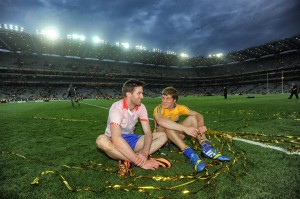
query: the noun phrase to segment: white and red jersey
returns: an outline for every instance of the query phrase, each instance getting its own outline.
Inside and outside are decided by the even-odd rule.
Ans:
[[[107,122],[107,126],[105,132],[107,136],[111,137],[110,124],[115,124],[120,126],[121,128],[122,134],[133,134],[134,132],[135,126],[138,121],[139,118],[141,122],[145,121],[149,121],[147,112],[146,108],[142,103],[140,106],[136,106],[132,111],[129,110],[125,99],[122,99],[112,104],[112,105],[109,111],[109,114]]]

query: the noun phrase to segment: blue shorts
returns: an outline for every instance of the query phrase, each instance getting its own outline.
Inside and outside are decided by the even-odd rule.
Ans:
[[[133,150],[134,150],[134,149],[136,145],[136,144],[140,138],[142,136],[135,134],[122,134],[122,136],[125,140],[130,146]]]

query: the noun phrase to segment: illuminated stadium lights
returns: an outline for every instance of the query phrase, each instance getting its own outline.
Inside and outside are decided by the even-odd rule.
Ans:
[[[76,40],[85,41],[85,36],[83,35],[74,34],[70,35],[67,35],[67,39],[71,39]]]
[[[154,47],[153,52],[157,52],[161,53],[162,51],[162,50],[155,48]]]
[[[129,43],[125,42],[127,43],[122,43],[122,46],[126,49],[130,48],[129,47]]]
[[[167,54],[171,55],[175,55],[177,54],[173,51],[167,51]]]
[[[46,28],[45,28],[40,32],[37,31],[37,34],[41,34],[45,36],[48,39],[52,41],[54,41],[58,39],[59,38],[59,34],[58,30],[54,27],[48,27]]]
[[[4,29],[9,30],[23,32],[24,30],[24,28],[22,27],[18,27],[20,26],[15,25],[1,24],[0,27],[0,29]]]
[[[138,44],[135,48],[135,49],[140,50],[147,50],[147,48],[141,45],[142,46],[138,46]]]
[[[101,43],[102,44],[106,42],[104,40],[99,38],[100,37],[94,36],[93,38],[93,42],[96,43]]]
[[[219,58],[223,57],[223,53],[218,53],[216,54],[209,54],[208,58],[209,57],[210,58],[215,57]]]
[[[188,58],[190,56],[186,55],[188,54],[182,53],[181,52],[180,57],[184,58]]]
[[[130,48],[129,47],[129,43],[125,42],[124,43],[116,42],[116,46],[121,47],[121,46],[126,49]]]

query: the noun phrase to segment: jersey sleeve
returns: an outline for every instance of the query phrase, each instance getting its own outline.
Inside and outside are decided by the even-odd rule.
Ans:
[[[109,112],[109,125],[112,124],[117,124],[115,125],[121,126],[122,111],[120,110],[119,109],[115,104],[114,106],[112,106]]]
[[[179,105],[179,115],[187,115],[190,111],[191,110],[187,107],[183,105]]]
[[[147,121],[145,122],[149,121],[148,115],[146,107],[142,104],[141,104],[139,108],[139,118],[141,122],[144,122]]]
[[[155,107],[153,113],[153,117],[155,117],[159,112],[160,114],[161,106],[161,105],[159,105]]]

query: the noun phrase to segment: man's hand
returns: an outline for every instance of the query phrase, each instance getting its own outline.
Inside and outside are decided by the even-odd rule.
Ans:
[[[141,166],[145,164],[148,158],[148,155],[147,155],[142,152],[142,153],[137,154],[137,156],[135,160],[134,159],[134,164],[138,166]]]
[[[185,127],[184,132],[188,135],[195,138],[198,134],[199,133],[199,129],[192,127]]]
[[[149,170],[155,170],[159,167],[159,163],[155,160],[151,159],[148,159],[145,163],[144,165],[140,166],[142,169]]]
[[[198,133],[201,137],[203,134],[203,133],[207,131],[207,130],[206,126],[200,126],[199,128],[198,126],[199,133]]]

